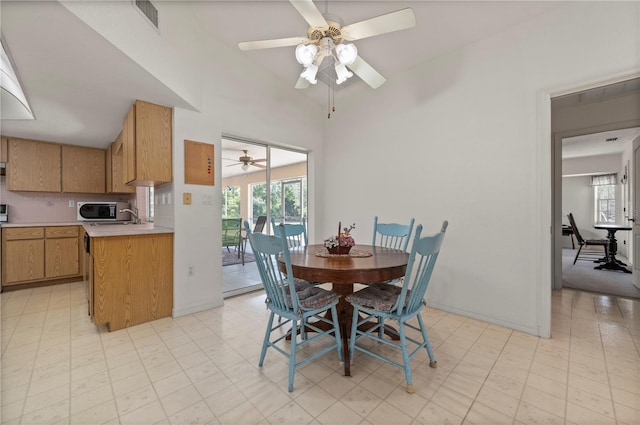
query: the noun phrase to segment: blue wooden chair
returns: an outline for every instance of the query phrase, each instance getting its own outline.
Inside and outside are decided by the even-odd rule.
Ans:
[[[288,391],[293,392],[294,375],[296,368],[313,360],[334,349],[337,350],[339,361],[343,362],[341,337],[336,308],[340,295],[303,282],[294,282],[288,247],[284,236],[272,236],[252,232],[246,220],[244,226],[255,257],[266,295],[266,303],[270,313],[259,361],[259,367],[263,366],[267,349],[271,348],[289,358],[289,370]],[[309,321],[310,317],[329,325],[329,329],[322,330]],[[288,353],[279,345],[288,335],[291,339]],[[297,350],[307,346],[304,358],[299,362],[296,358]],[[279,270],[279,257],[283,260],[286,267],[286,274]],[[316,339],[329,337],[330,344],[317,344]],[[274,325],[274,315],[278,315],[287,320]],[[312,336],[306,336],[305,327],[317,333]],[[291,329],[283,332],[280,327],[291,325]],[[304,336],[298,341],[299,322],[301,323],[300,332]],[[323,315],[330,310],[332,319],[328,319]]]
[[[358,350],[399,368],[404,369],[407,386],[406,391],[412,394],[413,390],[410,361],[421,349],[425,348],[429,357],[431,367],[436,367],[437,363],[435,359],[421,314],[422,308],[426,304],[424,300],[425,293],[436,262],[448,224],[445,220],[440,232],[431,236],[421,237],[422,225],[418,225],[409,258],[405,278],[402,286],[387,284],[375,284],[346,297],[354,307],[348,357],[353,358],[354,350]],[[360,344],[364,339],[371,339],[390,347],[401,350],[403,363],[398,363],[390,357],[384,357],[384,349],[376,350],[370,345]],[[399,343],[381,338],[378,330],[383,325],[384,319],[395,319],[398,324],[398,330],[386,329],[399,337]],[[406,327],[421,332],[422,342],[407,335]],[[365,330],[361,325],[374,320],[378,323]],[[413,343],[417,347],[410,352],[407,342]],[[418,326],[408,323],[412,318],[417,318]]]
[[[389,248],[400,249],[406,252],[414,224],[414,218],[411,218],[409,224],[405,225],[394,223],[378,223],[378,216],[375,216],[373,230],[373,246],[380,246]]]
[[[284,227],[289,248],[300,246],[304,246],[308,245],[308,241],[306,227],[306,221],[304,216],[300,224],[283,224]],[[273,217],[271,217],[271,223],[275,233],[277,234],[277,225]]]

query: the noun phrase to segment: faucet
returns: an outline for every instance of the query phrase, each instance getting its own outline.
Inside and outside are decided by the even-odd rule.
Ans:
[[[135,225],[136,224],[141,224],[141,218],[140,220],[138,213],[138,209],[135,207],[131,207],[134,209],[124,208],[119,210],[120,213],[129,212],[134,218]]]

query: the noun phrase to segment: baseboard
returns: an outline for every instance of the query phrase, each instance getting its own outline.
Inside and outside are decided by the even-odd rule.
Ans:
[[[214,309],[225,305],[222,299],[219,300],[213,300],[209,302],[202,304],[193,304],[185,306],[178,308],[174,307],[172,314],[174,318],[196,313],[207,310]]]
[[[515,323],[510,321],[495,317],[482,315],[472,312],[446,305],[441,304],[427,300],[427,306],[450,313],[489,323],[533,335],[539,337],[545,337],[540,334],[540,330],[536,327],[532,327],[521,323]]]

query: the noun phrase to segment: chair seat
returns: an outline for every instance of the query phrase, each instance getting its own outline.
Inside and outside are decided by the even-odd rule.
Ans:
[[[295,284],[296,292],[301,306],[307,309],[318,309],[336,302],[339,300],[339,295],[331,291],[325,290],[305,281],[296,281]],[[289,291],[287,289],[287,303],[290,308],[292,303]]]
[[[590,240],[585,240],[585,244],[588,245],[608,245],[609,241],[606,239],[588,239]]]
[[[395,306],[402,289],[402,287],[384,283],[377,283],[347,296],[346,299],[350,303],[359,305],[367,308],[371,308],[380,311],[389,312]],[[410,290],[407,290],[407,297],[405,300],[405,307],[410,295]]]

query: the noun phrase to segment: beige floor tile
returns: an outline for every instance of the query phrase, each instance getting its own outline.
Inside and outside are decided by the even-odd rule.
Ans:
[[[166,414],[171,416],[182,410],[187,408],[202,400],[201,396],[193,386],[186,386],[160,398],[160,401]]]
[[[169,422],[176,425],[191,424],[208,424],[219,423],[216,419],[215,415],[213,414],[205,402],[201,400],[195,404],[187,408],[180,411],[169,417]]]
[[[114,399],[110,401],[100,404],[79,412],[71,416],[70,423],[74,425],[103,424],[112,420],[118,420],[118,415]]]
[[[549,393],[541,391],[531,386],[525,386],[522,396],[521,401],[546,411],[556,416],[564,417],[565,413],[565,402],[564,398],[559,398]]]
[[[586,408],[604,416],[615,418],[614,410],[612,401],[608,398],[604,398],[570,386],[567,392],[567,402]]]
[[[615,424],[615,419],[607,416],[598,414],[592,410],[577,405],[571,402],[568,402],[566,408],[566,419],[577,424],[592,425],[602,425]]]
[[[337,401],[335,397],[323,389],[319,386],[314,386],[299,396],[295,398],[296,403],[308,412],[314,417],[317,417],[324,411]]]
[[[564,416],[557,416],[545,410],[536,407],[525,402],[521,402],[516,413],[516,418],[521,424],[536,425],[564,425]]]
[[[357,425],[363,423],[363,417],[359,415],[340,401],[338,401],[320,414],[317,418],[318,422],[324,424]]]
[[[162,408],[161,403],[157,400],[126,413],[120,413],[119,420],[121,425],[130,425],[155,424],[168,419]],[[117,421],[113,423],[117,423]]]
[[[513,421],[514,417],[510,415],[506,415],[482,403],[476,401],[474,402],[465,418],[465,422],[468,421],[473,424],[481,425],[482,424],[511,425]]]
[[[434,403],[439,405],[460,418],[464,418],[473,402],[473,399],[464,396],[446,387],[441,386],[431,399],[429,404]]]
[[[21,419],[21,423],[28,424],[43,424],[64,423],[69,421],[69,399],[65,400],[31,412],[23,415]]]
[[[640,424],[640,409],[634,409],[629,407],[625,405],[615,403],[614,406],[617,422],[631,425],[634,424]]]
[[[71,416],[73,416],[80,412],[93,408],[96,406],[102,405],[108,402],[114,402],[114,395],[111,386],[105,385],[100,387],[90,390],[71,398]]]
[[[137,390],[116,398],[116,403],[119,415],[122,416],[126,415],[140,408],[157,400],[157,397],[152,385],[148,385]]]
[[[184,372],[179,372],[178,374],[172,375],[157,382],[153,384],[153,386],[158,396],[158,397],[162,398],[176,391],[180,390],[184,388],[192,385],[192,383]],[[150,383],[147,377],[143,382]]]
[[[489,406],[493,409],[509,417],[515,417],[519,403],[519,399],[509,396],[502,392],[487,386],[484,386],[474,401],[479,402],[486,406]]]
[[[458,416],[441,406],[430,401],[417,416],[415,422],[426,425],[437,425],[444,424],[457,425],[462,424],[463,417]]]
[[[373,425],[382,425],[395,424],[399,425],[410,424],[413,420],[413,418],[389,402],[383,401],[367,416],[366,420]]]
[[[250,423],[257,423],[264,420],[266,418],[254,407],[253,407],[248,400],[233,408],[221,415],[216,415],[221,424],[242,425]]]
[[[341,402],[350,408],[360,416],[365,417],[369,415],[380,403],[381,399],[371,392],[360,386],[357,386],[340,398]]]

